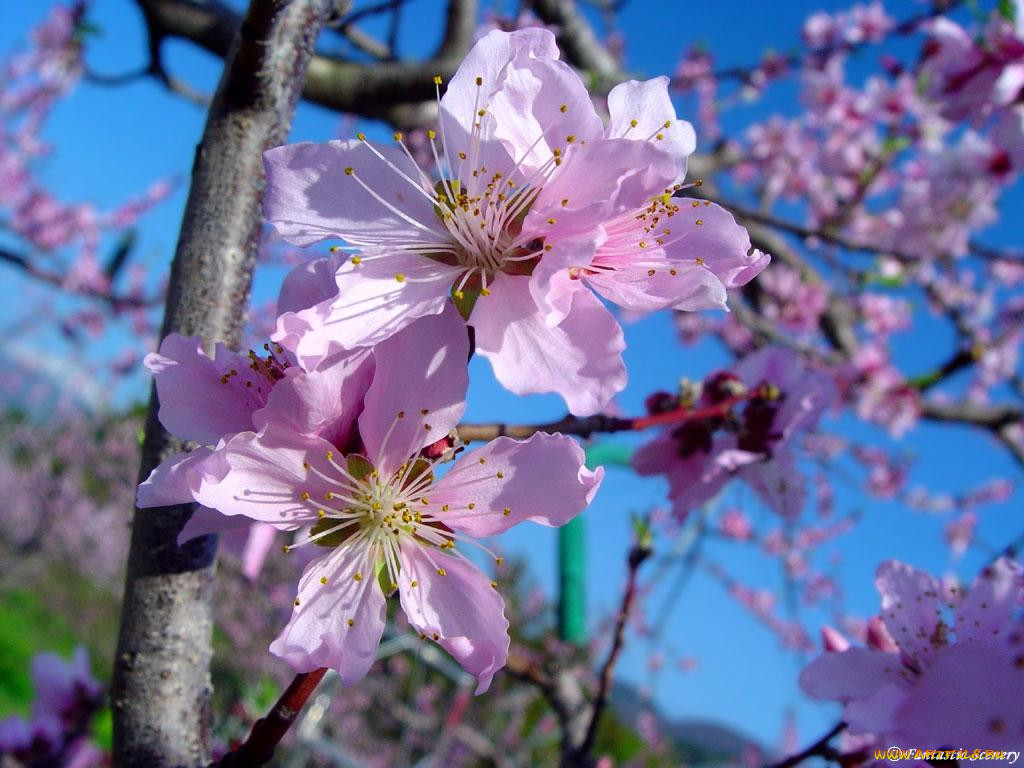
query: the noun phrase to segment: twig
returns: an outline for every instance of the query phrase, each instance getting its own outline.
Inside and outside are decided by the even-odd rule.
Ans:
[[[247,739],[235,749],[223,756],[221,760],[211,766],[217,768],[248,768],[265,765],[272,759],[276,747],[294,722],[308,699],[327,672],[325,667],[313,671],[297,674],[267,715],[255,722]]]
[[[625,630],[631,616],[637,595],[637,577],[640,566],[653,554],[650,544],[642,538],[631,548],[628,558],[628,572],[626,586],[614,629],[612,644],[599,676],[599,686],[592,705],[585,737],[577,752],[586,760],[593,748],[600,719],[607,704],[614,671],[624,645]]]
[[[828,742],[848,727],[845,722],[839,722],[827,733],[804,750],[781,761],[767,766],[767,768],[792,768],[810,757],[821,756],[828,760],[833,760],[840,755]]]
[[[538,432],[571,434],[585,438],[597,433],[613,433],[625,431],[637,431],[653,427],[723,417],[736,405],[764,395],[762,388],[755,388],[747,392],[727,399],[713,405],[698,409],[680,408],[670,411],[641,417],[623,418],[600,414],[588,417],[567,416],[558,421],[537,425],[477,424],[463,424],[458,427],[458,435],[464,441],[488,441],[504,436],[519,439],[526,439]]]

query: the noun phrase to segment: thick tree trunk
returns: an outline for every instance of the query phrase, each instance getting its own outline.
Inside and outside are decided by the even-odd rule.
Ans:
[[[240,342],[261,233],[261,202],[264,186],[261,152],[285,141],[317,35],[337,0],[252,0],[227,60],[194,161],[190,190],[172,268],[162,336],[175,332],[201,336],[209,347],[217,339],[234,346]],[[185,506],[135,511],[112,693],[115,765],[154,768],[203,765],[209,761],[210,711],[211,595],[217,537],[205,537],[178,548],[175,538],[193,509]],[[151,396],[140,475],[144,479],[162,458],[183,447],[161,427],[156,418],[158,405],[155,390]]]

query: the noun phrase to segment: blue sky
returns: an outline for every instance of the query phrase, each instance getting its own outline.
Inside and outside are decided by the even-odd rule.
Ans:
[[[795,687],[799,663],[705,575],[698,572],[678,601],[665,635],[671,654],[698,656],[701,666],[685,674],[667,665],[656,686],[656,701],[670,714],[724,721],[765,742],[776,743],[786,707],[795,707],[802,739],[812,738],[834,722],[836,709],[806,702]],[[159,178],[185,178],[205,119],[201,109],[167,93],[151,81],[114,88],[83,84],[60,106],[45,132],[57,151],[41,164],[41,176],[69,200],[90,200],[102,208],[111,208]],[[750,63],[768,48],[785,51],[797,44],[801,22],[810,7],[842,8],[839,2],[765,4],[754,0],[632,0],[621,15],[630,69],[642,77],[670,73],[681,50],[694,40],[704,42],[724,65]],[[879,561],[893,556],[940,573],[949,565],[939,520],[863,496],[852,482],[838,482],[835,489],[837,515],[859,510],[864,517],[856,532],[841,541],[842,561],[835,566],[852,612],[866,614],[878,609],[872,576]],[[613,468],[587,517],[589,598],[591,620],[610,614],[617,603],[623,576],[630,515],[664,503],[665,485]],[[919,459],[911,482],[948,492],[964,491],[995,475],[1016,478],[1020,472],[988,437],[964,429],[924,425],[902,442],[901,448]],[[725,359],[711,343],[685,349],[678,342],[668,317],[659,315],[626,326],[630,386],[619,400],[624,412],[639,413],[646,393],[671,386],[683,375],[698,380]],[[101,29],[88,48],[89,67],[107,75],[132,70],[145,62],[145,41],[140,13],[130,0],[95,0],[89,18]],[[564,408],[555,396],[515,397],[497,387],[486,363],[478,359],[472,363],[468,420],[542,421],[562,416]],[[185,194],[185,184],[140,223],[139,257],[160,271],[173,252]],[[555,534],[549,530],[523,526],[502,539],[502,547],[527,555],[539,582],[551,586],[555,571]],[[717,561],[742,582],[758,588],[778,583],[778,564],[743,547],[713,546]],[[180,42],[167,43],[167,68],[202,91],[212,92],[219,73],[219,61]],[[414,54],[429,51],[435,43],[441,4],[435,0],[409,0],[402,49]],[[6,270],[0,273],[0,328],[10,328],[48,293]],[[0,53],[22,44],[28,29],[43,16],[49,3],[5,3],[0,6]],[[944,356],[947,332],[933,323],[900,346],[914,371]],[[312,105],[301,105],[291,139],[325,140],[338,133],[342,118]],[[980,537],[1002,544],[1020,531],[1017,503],[982,508]],[[792,109],[795,96],[791,86],[772,91],[767,101],[725,118],[726,133],[772,111]],[[625,678],[644,683],[646,646],[631,640],[619,671]],[[726,492],[722,504],[737,504],[762,525],[772,520],[751,493],[736,487]],[[889,444],[889,438],[846,417],[831,419],[826,425],[859,440]],[[59,339],[45,335],[43,343],[6,337],[4,344],[30,354],[66,354]],[[119,404],[144,396],[148,383],[141,373],[124,384],[114,397]],[[257,275],[255,294],[262,301],[275,295],[281,271],[267,270]],[[1015,242],[1009,225],[999,224],[984,239],[997,245]],[[919,2],[888,2],[889,11],[902,18],[920,10]],[[668,571],[650,603],[659,607],[674,578]],[[865,54],[850,67],[855,77],[872,67],[873,54]],[[971,574],[981,559],[969,554],[959,573]],[[1018,189],[1006,202],[1017,207],[1022,200]],[[116,343],[125,338],[112,331],[105,342]],[[809,626],[822,617],[809,613]]]

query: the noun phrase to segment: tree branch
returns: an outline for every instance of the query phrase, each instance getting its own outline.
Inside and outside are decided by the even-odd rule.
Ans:
[[[432,58],[421,62],[387,62],[363,64],[324,54],[314,54],[307,67],[303,97],[330,109],[387,121],[399,127],[408,127],[422,121],[424,114],[423,103],[433,103],[436,93],[433,78],[437,74],[448,80],[472,43],[477,7],[477,0],[449,0],[443,37]],[[171,37],[186,40],[219,57],[226,57],[233,35],[241,23],[241,17],[225,3],[214,0],[135,0],[142,10],[151,36],[159,42]]]
[[[285,140],[316,38],[332,7],[332,0],[253,0],[231,49],[196,152],[189,194],[171,272],[162,336],[175,332],[201,336],[209,349],[216,339],[236,347],[241,339],[252,276],[261,240],[263,181],[262,151]],[[192,512],[191,504],[135,511],[111,695],[114,718],[113,764],[129,768],[163,768],[204,765],[209,761],[210,717],[211,596],[217,536],[204,536],[177,547],[177,536]],[[163,429],[157,418],[159,405],[154,390],[150,402],[139,477],[143,481],[161,460],[186,447]]]
[[[592,90],[605,93],[627,77],[613,57],[597,38],[591,26],[578,11],[573,0],[529,0],[529,4],[538,16],[547,24],[557,28],[557,41],[570,63],[592,75]]]
[[[781,761],[770,765],[766,768],[792,768],[811,757],[818,756],[831,760],[838,756],[838,752],[829,745],[830,741],[847,727],[846,723],[840,721],[827,733],[804,750]]]
[[[279,698],[267,716],[256,721],[247,739],[240,746],[228,753],[215,764],[215,768],[251,768],[264,765],[272,759],[277,745],[287,732],[298,716],[306,702],[327,672],[327,668],[320,668],[309,672],[298,674]]]

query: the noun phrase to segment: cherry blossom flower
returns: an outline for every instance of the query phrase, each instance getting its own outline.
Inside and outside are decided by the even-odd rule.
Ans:
[[[738,365],[734,374],[720,374],[705,383],[701,405],[709,406],[742,392],[765,386],[765,394],[753,398],[746,406],[732,431],[715,434],[726,423],[690,422],[669,428],[634,454],[633,465],[640,475],[667,474],[675,514],[682,518],[693,508],[715,496],[734,475],[744,480],[770,507],[783,516],[794,517],[803,510],[807,490],[796,465],[796,455],[791,446],[793,434],[812,429],[823,411],[832,403],[835,393],[831,379],[824,374],[806,369],[792,351],[769,346],[746,358]]]
[[[625,346],[619,324],[587,287],[629,310],[694,309],[725,306],[726,289],[747,283],[767,264],[768,256],[750,249],[749,237],[728,213],[710,202],[675,200],[695,139],[691,125],[676,118],[664,78],[619,84],[608,96],[609,124],[603,125],[579,76],[559,59],[553,33],[533,27],[513,32],[491,31],[475,45],[439,100],[440,131],[428,133],[441,179],[434,180],[416,164],[400,133],[393,148],[373,143],[360,134],[357,140],[281,146],[264,154],[269,187],[264,211],[284,239],[302,246],[341,237],[359,252],[336,269],[337,294],[306,314],[310,332],[348,349],[377,344],[418,317],[439,313],[452,300],[475,331],[476,350],[490,361],[500,382],[515,393],[558,392],[575,414],[599,412],[627,382],[620,354]]]
[[[839,701],[844,705],[843,718],[852,734],[873,734],[879,743],[915,744],[923,748],[978,746],[995,749],[1016,748],[1024,741],[1024,699],[1019,695],[1024,677],[1024,622],[1021,615],[1024,598],[1020,565],[1004,558],[983,569],[971,588],[945,590],[934,577],[894,560],[879,566],[876,583],[882,598],[881,618],[868,623],[868,648],[847,647],[832,641],[832,649],[811,663],[800,675],[800,686],[815,698]]]
[[[509,642],[503,602],[491,581],[455,546],[459,543],[486,548],[475,539],[497,534],[526,519],[547,525],[562,525],[588,505],[604,474],[585,468],[581,446],[566,436],[538,434],[523,443],[502,437],[463,456],[438,478],[443,458],[427,458],[422,450],[453,430],[465,407],[467,338],[464,332],[440,334],[434,326],[455,312],[451,310],[440,317],[422,320],[374,347],[377,367],[393,371],[401,365],[402,375],[376,376],[367,390],[357,426],[362,448],[352,450],[343,442],[298,430],[280,420],[267,420],[258,432],[243,431],[226,440],[222,453],[226,470],[221,480],[201,483],[194,496],[198,502],[223,514],[268,523],[282,530],[301,529],[289,550],[307,545],[327,550],[308,564],[301,578],[291,621],[270,648],[300,672],[329,665],[350,685],[363,677],[373,662],[385,622],[387,596],[397,592],[408,621],[426,637],[434,639],[477,678],[481,693],[505,662]]]

